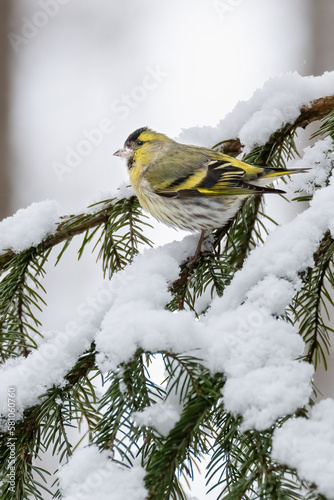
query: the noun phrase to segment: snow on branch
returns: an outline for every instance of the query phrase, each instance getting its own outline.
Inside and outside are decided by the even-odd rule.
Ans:
[[[52,248],[64,242],[70,241],[73,237],[103,224],[107,222],[111,211],[118,202],[134,197],[134,192],[123,183],[119,188],[116,193],[100,193],[87,209],[74,215],[60,218],[58,211],[58,206],[55,201],[49,201],[34,203],[25,209],[20,209],[17,213],[12,216],[7,218],[0,222],[0,263],[2,267],[11,260],[14,255],[32,247],[38,247],[42,251]]]
[[[77,451],[69,463],[63,466],[59,472],[60,486],[63,500],[90,500],[93,498],[100,500],[122,500],[126,499],[137,500],[144,500],[147,496],[147,491],[144,485],[144,477],[145,471],[139,464],[129,468],[122,467],[110,461],[110,453],[107,451],[100,452],[96,446],[92,446]]]
[[[296,419],[285,422],[282,427],[274,430],[272,455],[274,459],[283,464],[296,468],[300,477],[314,483],[318,486],[319,491],[329,499],[334,499],[334,424],[334,401],[330,399],[326,399],[321,401],[311,409],[309,419],[301,418]]]
[[[9,250],[15,253],[19,253],[31,247],[39,245],[42,241],[51,236],[55,233],[59,219],[58,207],[55,201],[43,201],[45,202],[34,203],[25,209],[21,209],[14,215],[5,219],[0,222],[0,255]]]

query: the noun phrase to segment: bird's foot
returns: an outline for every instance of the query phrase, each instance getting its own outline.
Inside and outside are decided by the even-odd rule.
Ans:
[[[204,230],[202,230],[201,233],[196,250],[193,256],[188,257],[186,264],[189,267],[193,265],[197,260],[199,256],[208,257],[214,257],[214,249],[213,242],[214,242],[212,233],[208,233]]]

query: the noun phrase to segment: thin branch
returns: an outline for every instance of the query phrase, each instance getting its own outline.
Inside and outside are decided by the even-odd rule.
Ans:
[[[103,212],[97,213],[95,217],[93,215],[83,222],[76,225],[70,224],[73,217],[70,217],[59,223],[54,234],[47,236],[44,241],[39,244],[37,248],[38,252],[42,252],[55,246],[65,241],[70,241],[75,236],[83,233],[90,229],[94,228],[107,222],[110,210],[115,206],[111,203],[106,206]],[[0,265],[2,269],[16,254],[11,250],[9,250],[0,256]]]

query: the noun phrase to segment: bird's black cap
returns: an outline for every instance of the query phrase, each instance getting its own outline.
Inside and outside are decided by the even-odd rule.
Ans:
[[[125,146],[126,146],[136,141],[141,134],[142,132],[151,130],[147,127],[143,127],[136,130],[129,135],[125,142]]]

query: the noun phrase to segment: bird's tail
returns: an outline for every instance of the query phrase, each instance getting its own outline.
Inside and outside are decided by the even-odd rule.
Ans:
[[[307,168],[299,169],[291,169],[287,170],[276,168],[264,167],[263,175],[255,181],[250,181],[249,183],[256,186],[260,189],[262,188],[264,193],[272,193],[283,194],[286,192],[279,189],[267,187],[267,184],[276,178],[282,177],[287,175],[291,175],[299,173],[304,173],[311,170]]]
[[[264,170],[264,174],[262,178],[265,179],[273,178],[278,177],[295,174],[308,172],[311,169],[307,168],[297,169],[292,169],[286,170],[277,168],[265,167]]]

